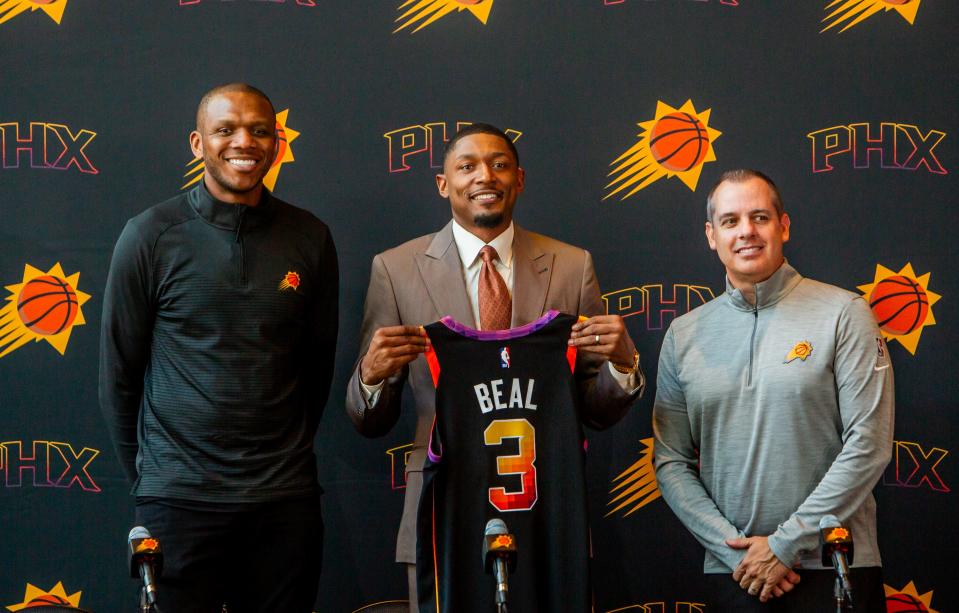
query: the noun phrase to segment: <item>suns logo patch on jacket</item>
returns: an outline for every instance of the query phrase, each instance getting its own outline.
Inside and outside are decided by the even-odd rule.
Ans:
[[[298,289],[301,283],[301,278],[298,272],[292,271],[288,271],[283,277],[279,285],[280,290],[292,289],[294,292]]]
[[[784,363],[789,363],[797,359],[804,361],[812,354],[813,350],[812,344],[807,340],[802,340],[804,341],[797,342],[787,355],[785,359]]]

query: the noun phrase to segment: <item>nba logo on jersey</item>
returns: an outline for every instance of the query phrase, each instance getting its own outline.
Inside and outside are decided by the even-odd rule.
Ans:
[[[508,347],[505,346],[500,349],[499,355],[500,355],[501,368],[510,368],[511,362],[510,352]]]

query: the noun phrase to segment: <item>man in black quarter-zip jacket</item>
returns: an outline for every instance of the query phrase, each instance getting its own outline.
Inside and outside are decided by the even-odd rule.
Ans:
[[[278,150],[274,107],[266,95],[247,84],[227,84],[208,91],[199,104],[196,129],[190,136],[191,149],[205,164],[204,180],[192,190],[151,208],[128,221],[116,245],[104,298],[100,370],[100,401],[116,451],[136,497],[136,522],[161,541],[165,555],[164,572],[158,583],[158,606],[165,613],[218,613],[226,602],[230,612],[311,612],[317,592],[323,536],[313,439],[330,387],[338,324],[338,269],[334,245],[327,226],[310,213],[279,200],[262,186]]]

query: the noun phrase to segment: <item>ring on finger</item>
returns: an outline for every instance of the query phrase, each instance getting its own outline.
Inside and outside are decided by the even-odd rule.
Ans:
[[[600,335],[598,334],[597,333],[594,337],[595,344],[600,344]]]

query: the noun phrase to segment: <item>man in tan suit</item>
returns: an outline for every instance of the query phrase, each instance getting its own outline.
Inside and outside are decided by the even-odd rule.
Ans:
[[[643,391],[644,381],[635,347],[620,316],[604,315],[600,292],[588,251],[524,230],[512,221],[513,206],[524,186],[524,171],[519,166],[516,148],[503,132],[488,124],[473,124],[460,130],[447,144],[442,174],[436,176],[438,192],[451,203],[453,220],[438,232],[414,239],[374,257],[362,328],[361,353],[347,390],[346,409],[359,432],[370,437],[385,435],[399,419],[402,390],[407,379],[412,389],[417,413],[416,439],[407,466],[407,490],[397,545],[396,562],[407,563],[412,611],[416,611],[415,546],[416,510],[422,487],[422,468],[434,413],[434,388],[426,361],[420,357],[429,342],[421,327],[448,315],[465,324],[481,329],[483,266],[488,266],[479,253],[486,244],[495,248],[492,264],[505,286],[510,326],[526,325],[550,309],[589,316],[572,327],[570,344],[579,347],[576,374],[582,399],[582,423],[599,430],[617,422]]]

